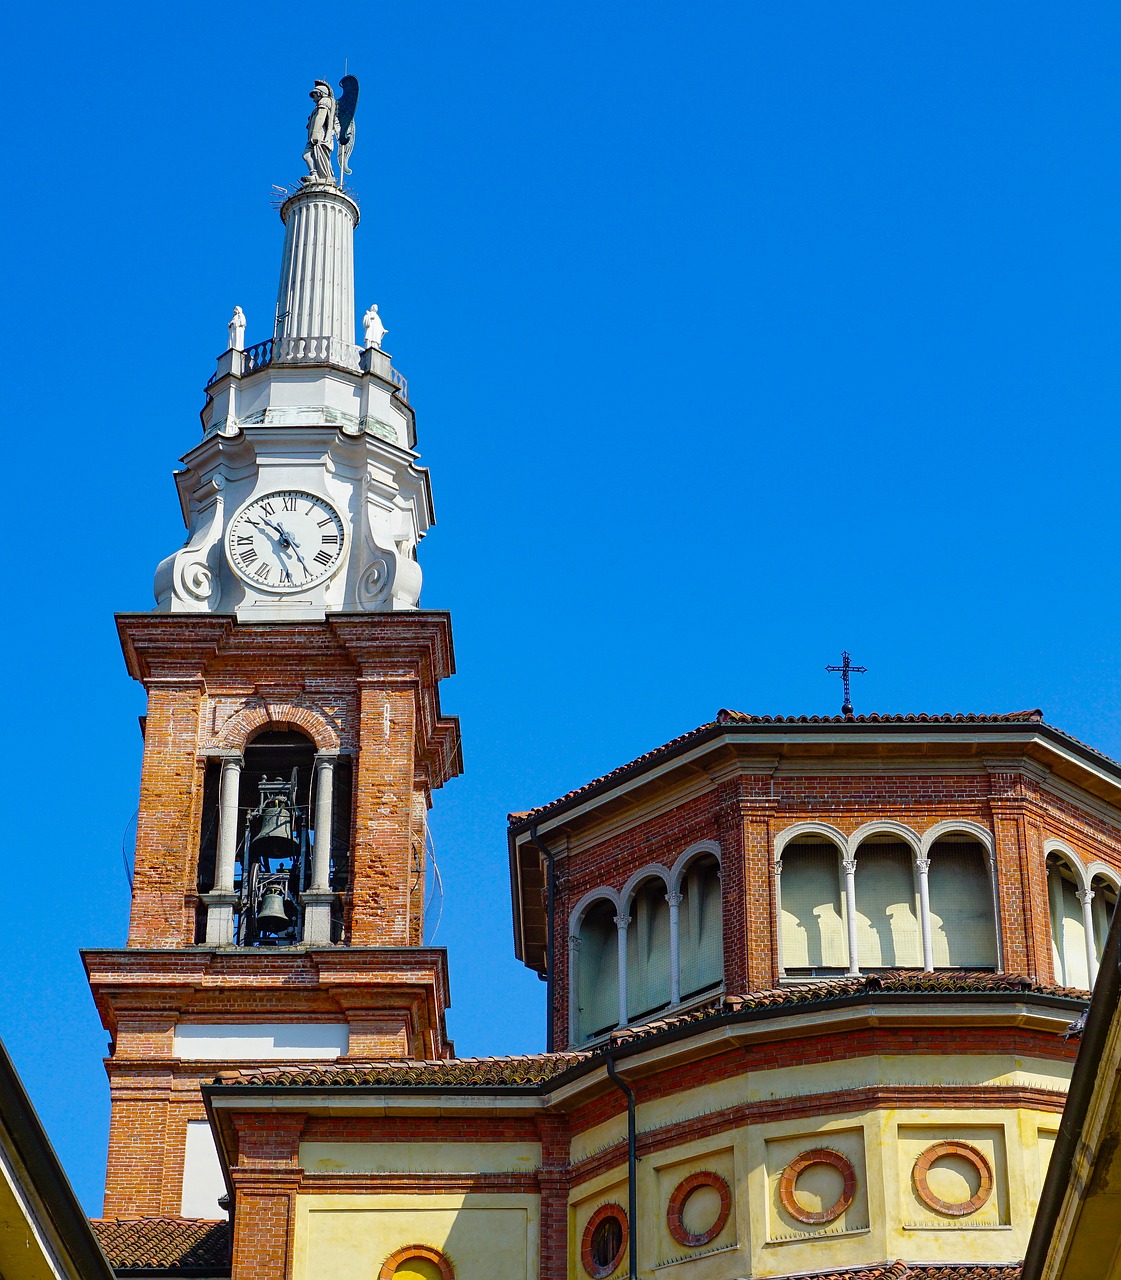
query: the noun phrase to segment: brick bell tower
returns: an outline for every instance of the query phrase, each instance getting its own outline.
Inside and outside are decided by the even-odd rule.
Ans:
[[[390,364],[376,307],[365,313],[365,347],[354,345],[353,239],[359,208],[345,187],[358,85],[346,76],[337,99],[327,82],[316,81],[305,158],[310,171],[279,206],[285,233],[274,336],[246,349],[241,309],[229,323],[229,344],[206,388],[202,438],[185,456],[176,480],[188,539],[156,569],[156,610],[117,617],[128,672],[148,691],[131,916],[126,949],[83,953],[91,988],[110,1041],[111,1112],[105,1216],[220,1217],[221,1177],[198,1085],[226,1067],[394,1057],[449,1058],[444,1016],[448,995],[445,954],[424,945],[425,823],[432,792],[462,769],[457,721],[441,712],[437,685],[454,670],[449,617],[417,608],[421,581],[415,548],[433,521],[428,473],[417,464],[415,421],[404,380]]]

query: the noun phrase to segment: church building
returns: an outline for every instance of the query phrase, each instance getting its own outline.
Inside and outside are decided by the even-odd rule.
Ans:
[[[386,329],[371,307],[357,346],[352,244],[360,209],[346,187],[358,84],[348,75],[339,90],[316,81],[304,176],[283,198],[280,282],[273,335],[247,347],[240,308],[205,392],[201,434],[175,475],[187,540],[156,569],[154,610],[117,618],[127,669],[148,693],[131,918],[124,948],[83,952],[93,996],[112,1045],[106,1062],[112,1106],[104,1216],[93,1225],[119,1276],[249,1280],[652,1280],[820,1276],[1013,1280],[1025,1254],[1078,1047],[1069,1030],[1088,1003],[1121,884],[1121,767],[1030,711],[965,715],[855,715],[783,717],[729,711],[564,796],[510,817],[507,834],[516,957],[547,983],[546,1053],[460,1060],[447,1036],[448,957],[424,938],[427,810],[462,766],[458,721],[442,709],[439,683],[455,670],[449,615],[421,607],[418,547],[434,517],[407,384],[382,346]]]

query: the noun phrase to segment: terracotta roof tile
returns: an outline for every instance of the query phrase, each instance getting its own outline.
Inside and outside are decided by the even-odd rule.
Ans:
[[[680,1013],[669,1014],[615,1032],[592,1048],[564,1053],[425,1061],[386,1060],[342,1066],[315,1064],[223,1072],[214,1083],[225,1086],[372,1087],[500,1088],[541,1086],[581,1065],[592,1063],[607,1050],[692,1024],[700,1028],[713,1018],[761,1010],[825,1006],[862,995],[886,994],[944,996],[984,994],[1039,994],[1086,1002],[1090,993],[1035,982],[1019,975],[963,971],[926,972],[897,970],[857,977],[823,980],[740,994],[719,994]]]
[[[872,713],[850,716],[839,715],[809,716],[756,715],[722,708],[718,713],[716,723],[779,724],[803,725],[808,724],[892,724],[907,723],[932,724],[1023,723],[1040,724],[1044,719],[1042,710],[1037,708],[1009,713]]]
[[[230,1229],[229,1222],[169,1217],[149,1217],[133,1219],[93,1219],[91,1224],[101,1246],[115,1270],[165,1270],[170,1274],[182,1271],[217,1273],[228,1272],[230,1265]]]
[[[537,818],[558,806],[596,789],[641,766],[673,753],[681,746],[715,728],[727,725],[791,726],[830,725],[844,726],[863,725],[951,725],[1017,724],[1038,725],[1044,722],[1043,711],[1037,708],[1005,713],[912,713],[908,714],[872,713],[849,717],[841,715],[813,716],[754,715],[724,708],[719,711],[715,720],[701,725],[568,792],[554,800],[540,806],[508,815],[508,822],[519,824]],[[1098,756],[1098,752],[1066,734],[1060,735]]]
[[[908,1263],[900,1261],[872,1266],[783,1276],[781,1280],[1018,1280],[1021,1273],[1021,1264],[966,1264]]]

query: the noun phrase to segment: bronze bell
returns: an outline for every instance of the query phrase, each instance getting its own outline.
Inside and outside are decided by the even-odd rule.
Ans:
[[[260,816],[260,826],[251,843],[251,849],[254,855],[262,857],[292,857],[298,850],[298,842],[293,833],[293,814],[287,803],[279,797],[266,805]]]
[[[284,898],[280,890],[270,889],[262,897],[256,916],[257,927],[260,933],[271,934],[282,932],[288,928],[290,923],[285,907]]]

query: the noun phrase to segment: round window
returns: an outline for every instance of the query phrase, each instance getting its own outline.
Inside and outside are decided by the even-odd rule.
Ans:
[[[581,1248],[581,1258],[585,1271],[596,1280],[602,1280],[612,1274],[620,1266],[629,1235],[625,1213],[617,1204],[606,1204],[599,1207],[589,1219],[584,1231]]]

